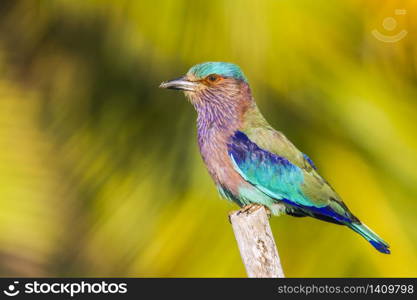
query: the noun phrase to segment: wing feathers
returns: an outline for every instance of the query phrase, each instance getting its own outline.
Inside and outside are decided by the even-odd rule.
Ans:
[[[324,196],[328,199],[319,199],[322,201],[316,201],[303,191],[307,188],[304,183],[309,183],[313,180],[312,175],[301,168],[293,164],[286,158],[262,149],[250,140],[243,132],[237,131],[232,137],[228,145],[228,152],[236,171],[246,180],[259,190],[273,198],[284,202],[303,211],[312,216],[322,215],[335,220],[338,223],[345,223],[354,221],[356,219],[344,206],[337,203],[332,203],[334,198],[330,197],[324,193]],[[322,189],[325,183],[324,181],[318,185],[317,190]]]

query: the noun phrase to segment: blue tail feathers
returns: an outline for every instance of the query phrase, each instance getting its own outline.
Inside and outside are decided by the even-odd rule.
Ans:
[[[353,223],[348,225],[351,229],[358,233],[368,241],[374,248],[380,252],[385,254],[389,254],[391,253],[389,248],[390,246],[375,233],[364,224],[362,223]]]
[[[376,241],[371,240],[369,241],[374,248],[380,252],[385,254],[389,254],[391,253],[389,248],[390,247],[386,245]]]

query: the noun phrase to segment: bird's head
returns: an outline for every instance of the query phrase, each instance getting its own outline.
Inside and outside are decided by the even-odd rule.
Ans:
[[[193,104],[219,102],[213,100],[219,100],[226,101],[229,99],[233,99],[237,94],[241,93],[242,89],[248,90],[248,85],[246,77],[238,66],[232,63],[218,62],[206,62],[191,67],[187,73],[182,77],[161,83],[160,87],[169,89],[182,90]]]

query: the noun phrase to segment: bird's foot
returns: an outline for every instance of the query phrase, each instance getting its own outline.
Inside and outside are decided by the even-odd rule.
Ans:
[[[261,208],[260,207],[260,205],[254,204],[250,204],[245,206],[237,212],[237,215],[245,214],[249,214],[257,209]]]
[[[256,204],[249,204],[240,209],[241,210],[233,211],[229,212],[228,217],[229,217],[229,221],[231,224],[231,217],[232,215],[236,215],[238,216],[242,214],[244,214],[248,215],[263,206]]]
[[[236,215],[238,216],[242,214],[246,214],[247,216],[259,209],[263,207],[265,208],[266,213],[269,219],[272,215],[272,214],[271,210],[268,207],[258,204],[251,204],[244,206],[244,207],[237,211],[233,211],[228,214],[229,221],[231,224],[231,219],[232,215]]]
[[[253,212],[262,207],[263,207],[263,205],[255,204],[250,204],[245,206],[237,212],[237,215],[244,214],[249,214]],[[270,217],[271,213],[269,209],[268,208],[264,206],[266,210],[268,217]]]

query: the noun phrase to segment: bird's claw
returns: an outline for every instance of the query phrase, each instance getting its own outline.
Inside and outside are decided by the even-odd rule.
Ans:
[[[232,216],[234,215],[238,216],[242,214],[244,214],[248,215],[261,208],[264,207],[267,215],[269,219],[272,215],[271,210],[268,208],[262,205],[258,204],[251,204],[244,206],[244,207],[237,211],[233,211],[228,214],[228,218],[230,223],[232,223],[231,220]]]
[[[258,209],[263,206],[256,204],[250,204],[245,206],[237,212],[237,215],[239,215],[243,213],[248,214]]]

